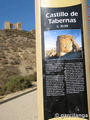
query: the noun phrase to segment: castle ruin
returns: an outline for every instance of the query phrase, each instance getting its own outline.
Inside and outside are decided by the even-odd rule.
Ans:
[[[57,56],[62,56],[70,52],[75,52],[80,50],[80,48],[78,44],[74,41],[74,37],[71,35],[62,35],[57,37],[56,48],[56,52]]]
[[[22,30],[22,23],[20,22],[15,23],[17,24],[13,24],[7,21],[4,23],[4,29],[9,29],[10,30],[11,29]]]

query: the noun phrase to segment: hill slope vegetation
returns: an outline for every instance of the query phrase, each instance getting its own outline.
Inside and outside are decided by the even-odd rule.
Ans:
[[[30,87],[31,83],[31,79],[33,80],[37,79],[35,77],[36,66],[35,49],[35,31],[33,30],[29,32],[25,31],[11,30],[0,30],[0,95],[7,94],[11,92],[11,91],[13,92],[17,90],[23,89],[29,87]]]

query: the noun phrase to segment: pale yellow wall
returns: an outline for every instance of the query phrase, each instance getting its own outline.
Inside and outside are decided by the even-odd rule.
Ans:
[[[90,38],[89,33],[88,29],[89,31],[88,24],[88,13],[86,5],[87,7],[87,0],[82,0],[83,6],[82,5],[83,9],[83,27],[84,35],[84,39],[85,53],[85,58],[86,72],[87,85],[88,95],[88,102],[89,116],[89,120],[90,120]]]

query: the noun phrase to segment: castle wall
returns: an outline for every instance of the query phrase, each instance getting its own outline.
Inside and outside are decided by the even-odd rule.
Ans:
[[[63,36],[58,36],[57,41],[56,45],[57,43],[56,47],[56,51],[58,56],[62,56],[69,52],[71,52],[73,48],[72,49],[73,42],[72,44],[72,39],[74,39],[73,36],[69,35],[61,35]]]
[[[12,24],[9,22],[5,22],[4,27],[4,29],[11,29],[22,30],[22,23],[21,22],[15,23],[17,24]],[[14,25],[14,29],[13,27]]]
[[[70,52],[74,52],[80,50],[80,48],[78,44],[74,41],[74,37],[71,35],[61,35],[63,36],[58,36],[56,44],[56,50],[57,56],[62,56]]]
[[[22,30],[22,25],[19,21],[17,24],[17,28],[18,30]]]

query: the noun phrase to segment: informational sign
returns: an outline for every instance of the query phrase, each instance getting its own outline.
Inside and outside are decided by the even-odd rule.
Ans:
[[[41,8],[41,23],[42,29],[41,27],[42,33],[42,43],[43,49],[42,47],[43,59],[43,76],[44,96],[44,114],[45,120],[48,120],[52,118],[66,116],[76,117],[77,116],[83,118],[88,119],[88,111],[87,98],[86,81],[85,66],[84,47],[83,30],[82,21],[83,23],[82,16],[82,8],[81,3],[80,5],[76,5],[71,7],[57,8]]]

